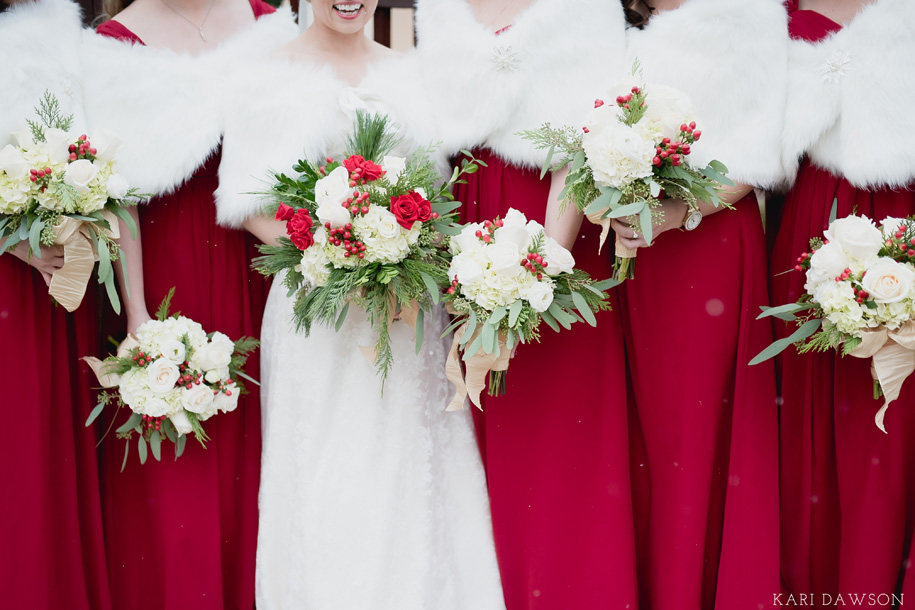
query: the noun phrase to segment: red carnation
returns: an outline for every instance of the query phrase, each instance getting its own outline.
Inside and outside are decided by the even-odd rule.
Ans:
[[[289,236],[292,241],[300,250],[304,250],[311,246],[314,242],[314,238],[311,229],[313,225],[313,221],[307,210],[303,209],[299,209],[288,219],[286,229]]]
[[[281,202],[278,209],[276,213],[275,219],[279,221],[287,221],[291,219],[294,215],[295,211],[292,207],[285,204]]]
[[[365,159],[359,155],[353,155],[344,161],[344,165],[351,174],[358,169],[361,170],[360,178],[370,182],[379,179],[385,173],[381,167],[373,162]]]
[[[411,192],[397,197],[391,197],[390,211],[395,215],[399,224],[407,230],[411,229],[415,221],[425,222],[431,219],[431,203],[415,191]]]

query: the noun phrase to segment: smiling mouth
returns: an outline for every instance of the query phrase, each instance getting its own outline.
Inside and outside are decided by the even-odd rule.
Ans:
[[[333,5],[334,10],[342,17],[348,19],[354,19],[359,15],[364,6],[360,3],[339,3]]]

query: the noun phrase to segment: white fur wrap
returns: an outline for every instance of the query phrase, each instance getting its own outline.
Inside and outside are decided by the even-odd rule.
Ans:
[[[192,175],[218,147],[222,133],[221,106],[227,95],[227,81],[238,61],[247,56],[263,54],[296,36],[296,27],[289,11],[283,10],[263,17],[254,24],[213,51],[198,57],[122,42],[86,31],[81,51],[87,115],[91,127],[103,127],[116,133],[125,143],[118,157],[119,169],[131,185],[143,192],[156,195],[173,191]]]
[[[863,9],[846,28],[815,44],[802,41],[791,41],[789,61],[789,91],[783,140],[786,171],[793,178],[797,171],[799,158],[806,152],[815,164],[844,177],[857,187],[902,187],[915,181],[915,148],[911,143],[915,128],[915,3],[911,0],[878,0]]]
[[[620,2],[613,0],[537,0],[519,16],[511,28],[497,36],[477,21],[467,0],[418,0],[416,15],[418,47],[425,85],[434,104],[438,132],[446,151],[454,153],[463,148],[486,146],[514,165],[540,167],[545,162],[547,151],[534,149],[531,143],[517,135],[519,131],[536,129],[545,124],[580,126],[606,82],[625,74],[625,22]]]
[[[722,161],[735,181],[759,187],[773,186],[783,181],[779,153],[786,85],[787,45],[787,14],[780,0],[689,0],[679,8],[654,16],[644,30],[631,28],[628,33],[628,54],[631,61],[639,59],[647,82],[655,82],[679,89],[690,96],[697,111],[703,138],[693,147],[692,162],[703,165],[713,158]]]

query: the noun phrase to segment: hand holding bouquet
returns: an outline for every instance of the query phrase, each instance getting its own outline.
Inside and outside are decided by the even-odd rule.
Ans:
[[[201,424],[218,413],[234,411],[244,387],[240,377],[252,380],[243,373],[242,368],[249,355],[258,345],[258,340],[246,337],[233,341],[220,332],[206,333],[199,323],[178,314],[169,315],[168,309],[175,289],[171,289],[158,311],[156,319],[148,321],[138,328],[136,337],[130,336],[119,346],[117,355],[105,359],[85,358],[104,387],[118,390],[100,393],[100,401],[86,422],[87,427],[99,416],[105,406],[113,402],[120,407],[127,406],[133,413],[116,431],[119,438],[131,439],[134,432],[138,434],[138,448],[141,464],[146,462],[148,444],[156,460],[161,459],[161,442],[167,439],[175,444],[176,459],[183,453],[187,434],[193,433],[202,446],[208,438]],[[125,448],[124,465],[129,452],[129,442]]]
[[[510,209],[504,218],[466,225],[459,234],[451,238],[450,252],[453,256],[447,273],[451,281],[444,298],[457,318],[445,333],[456,330],[447,366],[448,377],[458,389],[447,410],[462,409],[467,393],[478,408],[486,374],[489,373],[489,394],[495,396],[505,392],[505,373],[511,353],[516,344],[538,340],[541,320],[556,331],[583,320],[593,326],[597,324],[594,312],[611,309],[604,291],[610,287],[610,281],[596,283],[583,271],[576,269],[573,254],[545,234],[542,226],[515,209]],[[458,349],[462,350],[467,371],[464,377],[457,359]]]
[[[456,169],[450,181],[441,184],[428,150],[418,150],[408,159],[388,155],[398,142],[389,133],[388,118],[360,114],[349,147],[351,154],[341,163],[330,158],[320,166],[301,160],[293,169],[301,175],[296,179],[279,174],[272,195],[277,200],[276,219],[286,221],[288,238],[279,239],[279,244],[260,247],[265,255],[254,262],[257,269],[268,275],[286,271],[285,285],[297,294],[293,316],[298,327],[308,332],[314,321],[341,327],[351,303],[366,309],[379,338],[371,354],[383,381],[394,359],[388,330],[396,315],[414,325],[417,333],[417,349],[422,341],[423,312],[439,299],[438,286],[447,282],[444,270],[447,264],[439,247],[445,236],[456,231],[452,228],[453,212],[459,205],[449,192],[462,173],[475,173],[477,165],[465,160],[462,170]]]
[[[54,274],[48,292],[69,311],[75,310],[81,302],[96,261],[98,282],[104,284],[115,312],[120,312],[119,300],[115,289],[112,263],[120,258],[118,218],[122,219],[135,235],[135,226],[125,207],[136,204],[136,194],[118,172],[114,159],[121,142],[112,134],[103,130],[90,137],[69,134],[73,117],[61,117],[58,100],[47,92],[36,111],[41,122],[28,121],[30,129],[14,134],[19,146],[8,145],[0,151],[0,238],[4,238],[0,251],[4,252],[24,241],[29,244],[31,255],[41,257],[41,246],[62,246],[66,264]]]
[[[700,201],[720,205],[718,194],[721,185],[734,186],[726,176],[727,168],[716,160],[701,169],[692,167],[689,162],[692,147],[703,135],[692,118],[694,114],[690,100],[680,91],[659,84],[646,84],[631,79],[611,90],[615,106],[597,99],[581,131],[568,127],[557,129],[549,125],[521,134],[541,148],[550,148],[543,174],[549,169],[555,154],[559,152],[563,157],[553,170],[571,165],[561,197],[564,203],[571,202],[594,223],[602,226],[601,246],[608,234],[611,219],[629,217],[634,229],[640,230],[649,245],[653,238],[653,223],[661,216],[659,198],[681,198],[691,210],[697,210]],[[615,277],[619,282],[633,277],[636,251],[624,247],[617,238]]]
[[[915,369],[915,219],[885,218],[878,229],[868,217],[850,216],[832,222],[822,238],[813,238],[810,251],[800,254],[795,270],[806,274],[805,293],[797,303],[766,309],[759,317],[773,316],[798,323],[800,327],[789,337],[776,341],[753,360],[751,364],[762,362],[776,355],[792,344],[797,344],[799,352],[841,350],[841,354],[862,358],[872,358],[872,372],[875,382],[875,398],[882,394],[886,400],[875,417],[876,425],[885,432],[883,420],[890,403],[899,397],[903,382]]]

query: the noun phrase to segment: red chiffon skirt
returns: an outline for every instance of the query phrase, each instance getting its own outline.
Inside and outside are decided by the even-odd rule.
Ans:
[[[548,610],[637,608],[634,537],[630,485],[625,360],[618,305],[614,295],[612,312],[599,313],[597,328],[578,323],[558,334],[543,324],[540,343],[520,346],[507,371],[507,394],[497,398],[483,396],[483,412],[474,408],[474,418],[488,479],[495,543],[508,610],[534,609]],[[504,215],[510,207],[522,211],[529,219],[544,222],[550,180],[539,180],[539,172],[510,166],[489,151],[475,151],[487,164],[457,191],[458,198],[464,202],[464,221],[475,222]],[[577,265],[601,280],[611,276],[610,258],[598,255],[596,226],[585,225],[573,250]]]
[[[134,436],[124,472],[120,473],[126,443],[110,434],[103,443],[103,500],[109,572],[115,608],[140,609],[251,609],[254,604],[254,579],[261,438],[258,387],[248,383],[250,394],[243,396],[236,411],[218,415],[202,425],[211,439],[204,448],[189,438],[184,453],[176,462],[171,443],[163,445],[161,463],[150,457],[145,465],[140,465]],[[172,309],[201,323],[206,331],[220,331],[235,339],[243,335],[258,336],[267,286],[261,276],[249,268],[254,243],[246,232],[217,227],[213,195],[219,158],[215,156],[175,193],[155,199],[140,208],[146,304],[152,314],[172,286],[176,288]],[[245,365],[248,373],[259,371],[257,352]],[[122,423],[128,414],[119,413],[115,425]]]
[[[750,367],[747,363],[773,340],[770,322],[754,320],[767,300],[765,243],[759,208],[752,193],[733,209],[708,216],[694,232],[670,231],[660,236],[652,247],[639,249],[634,278],[621,287],[633,395],[645,445],[634,445],[633,466],[638,532],[640,601],[643,610],[742,610],[771,607],[778,584],[778,451],[776,394],[773,363]]]
[[[3,424],[0,428],[0,467],[5,488],[0,534],[0,589],[3,607],[42,610],[111,608],[105,562],[94,429],[83,426],[94,405],[91,372],[78,358],[96,353],[98,348],[94,282],[90,284],[80,309],[69,315],[62,306],[54,304],[39,273],[10,254],[0,255],[0,369],[3,380]]]
[[[912,540],[915,518],[915,379],[906,380],[900,398],[890,406],[885,418],[886,435],[875,426],[874,417],[883,401],[874,399],[869,359],[842,358],[832,353],[798,355],[790,346],[779,359],[781,386],[781,461],[782,577],[788,591],[795,594],[814,592],[817,603],[823,602],[822,593],[832,596],[864,593],[882,594],[907,593],[915,599],[915,576],[912,571]],[[833,201],[837,200],[837,217],[862,214],[878,222],[888,216],[905,217],[915,213],[915,190],[861,190],[807,161],[803,164],[795,185],[787,198],[771,264],[773,274],[794,268],[796,258],[809,248],[809,238],[820,236],[828,226]],[[793,272],[771,278],[772,304],[794,302],[804,293],[805,274]],[[778,321],[777,334],[784,337],[792,328]]]

